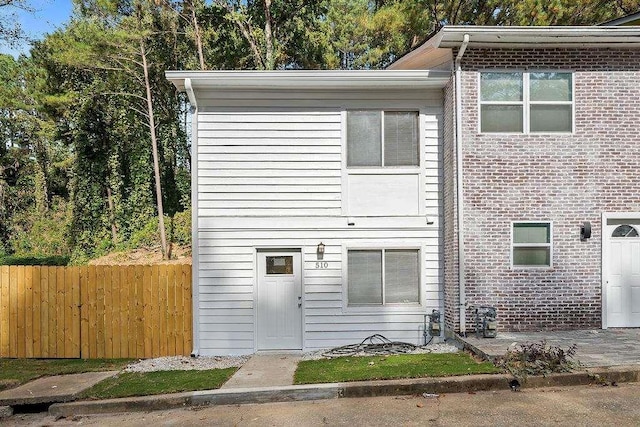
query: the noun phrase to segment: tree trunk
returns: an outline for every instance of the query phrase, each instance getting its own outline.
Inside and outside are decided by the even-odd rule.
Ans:
[[[109,213],[109,221],[111,225],[112,242],[114,246],[114,248],[117,243],[117,228],[115,219],[115,215],[114,206],[111,187],[107,185],[106,189],[107,191],[107,198]]]
[[[194,28],[194,32],[195,40],[197,48],[200,65],[200,70],[206,70],[206,66],[203,53],[203,49],[201,32],[200,27],[198,23],[195,11],[195,7],[192,3],[191,11],[192,23]]]
[[[266,50],[265,57],[265,68],[268,70],[273,70],[275,67],[275,60],[273,38],[272,19],[270,7],[271,7],[271,0],[265,0],[264,4],[265,26],[265,44]]]
[[[155,184],[159,225],[159,230],[161,242],[161,247],[164,259],[168,259],[169,253],[167,245],[166,234],[164,220],[163,204],[160,173],[155,122],[154,117],[153,103],[149,78],[148,67],[145,47],[143,38],[140,41],[140,49],[144,75],[144,79],[146,91],[146,95],[150,133],[152,144],[152,148],[154,167]]]

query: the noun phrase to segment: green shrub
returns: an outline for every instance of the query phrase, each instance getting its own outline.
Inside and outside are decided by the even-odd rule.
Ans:
[[[42,256],[38,257],[24,256],[7,256],[0,258],[0,265],[18,265],[41,266],[65,266],[69,264],[70,258],[69,256]]]
[[[146,222],[142,228],[133,232],[127,246],[130,248],[150,247],[159,245],[160,241],[158,226],[158,221],[157,217],[152,217]]]
[[[176,213],[173,219],[165,215],[165,224],[168,241],[181,245],[189,245],[191,242],[191,208],[184,211]],[[151,217],[142,228],[133,233],[126,246],[130,248],[151,247],[159,245],[160,239],[158,228],[158,217]]]
[[[66,235],[71,222],[72,213],[68,206],[56,198],[56,202],[51,209],[41,212],[24,212],[15,218],[12,229],[12,234],[9,241],[9,252],[19,257],[39,259],[54,256],[69,256],[70,250]]]
[[[184,211],[176,213],[171,222],[170,233],[170,237],[171,241],[180,245],[191,245],[191,210],[190,208]]]

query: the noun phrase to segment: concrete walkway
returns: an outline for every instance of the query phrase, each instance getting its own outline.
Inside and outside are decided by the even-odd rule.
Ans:
[[[269,353],[264,354],[255,354],[220,388],[225,389],[254,388],[261,387],[284,386],[293,385],[293,378],[300,356],[295,354]]]
[[[119,372],[113,371],[107,372],[92,372],[77,374],[62,375],[40,378],[17,387],[0,392],[0,406],[7,406],[26,405],[65,402],[73,400],[83,391],[104,380],[117,374]]]
[[[640,328],[630,328],[618,329],[612,328],[604,330],[584,330],[562,331],[528,332],[499,332],[497,338],[476,338],[474,334],[470,334],[465,338],[457,337],[466,347],[485,358],[492,359],[499,356],[503,356],[510,347],[517,343],[538,342],[545,340],[548,345],[559,346],[564,349],[574,344],[578,347],[575,358],[585,366],[594,367],[633,365],[640,365]]]

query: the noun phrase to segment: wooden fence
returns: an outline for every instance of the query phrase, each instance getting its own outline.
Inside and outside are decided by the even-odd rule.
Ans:
[[[188,355],[192,350],[192,322],[191,265],[169,264],[148,266],[92,266],[68,267],[0,266],[0,357],[53,358],[143,358],[176,355]]]

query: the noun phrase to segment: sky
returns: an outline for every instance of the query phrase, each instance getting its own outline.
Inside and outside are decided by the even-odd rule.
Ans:
[[[9,7],[4,7],[0,8],[0,14],[7,16],[11,14],[20,22],[23,30],[31,39],[41,40],[45,34],[50,33],[63,26],[70,19],[72,8],[72,0],[27,0],[28,4],[35,12],[26,12]],[[17,56],[22,53],[28,55],[30,46],[28,41],[24,41],[13,47],[0,43],[0,53],[11,54],[9,55]]]

